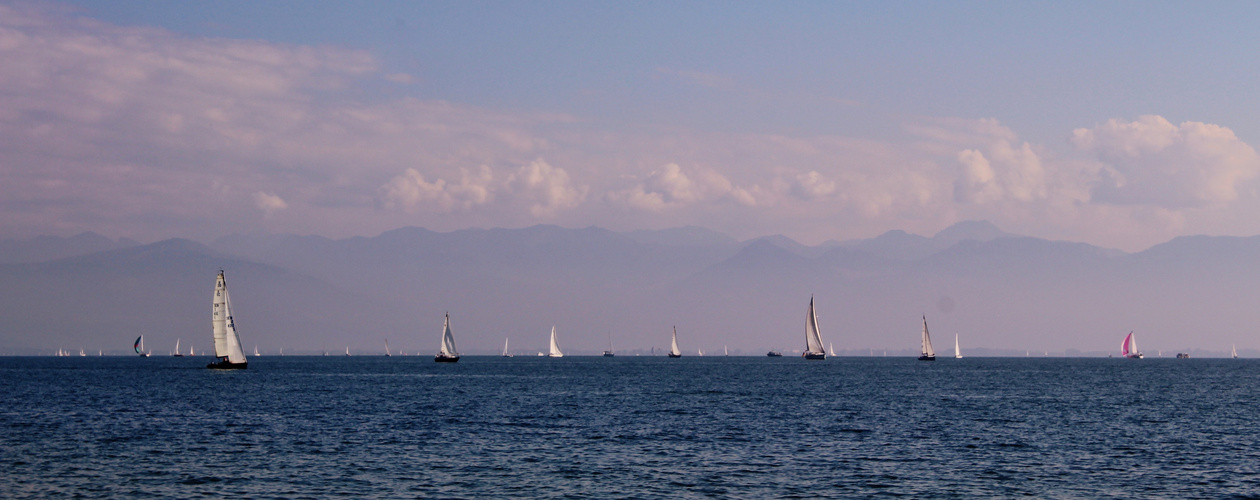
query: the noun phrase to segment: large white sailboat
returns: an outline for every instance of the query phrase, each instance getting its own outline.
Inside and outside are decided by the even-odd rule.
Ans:
[[[212,311],[212,325],[215,350],[215,355],[218,361],[208,364],[206,368],[223,369],[247,369],[247,360],[243,352],[239,336],[235,328],[230,299],[223,270],[221,270],[216,279],[216,283]]]
[[[673,328],[673,333],[671,343],[671,349],[668,354],[667,354],[669,358],[680,358],[682,355],[677,342],[677,338],[676,325]]]
[[[963,357],[961,354],[959,346],[958,334],[956,334],[955,343],[955,356],[953,356],[957,359],[961,359]]]
[[[805,352],[801,355],[808,360],[825,360],[827,355],[819,331],[813,297],[811,297],[807,312],[806,335],[807,344]]]
[[[923,317],[922,344],[921,355],[917,360],[926,361],[934,361],[936,357],[931,342],[925,315]]]
[[[547,356],[556,358],[563,357],[563,353],[560,348],[558,344],[556,329],[554,325],[551,332],[549,350]]]
[[[180,339],[177,338],[177,342],[175,347],[173,351],[172,352],[173,357],[181,357],[185,356],[179,350]]]
[[[1138,349],[1136,345],[1136,340],[1132,331],[1125,337],[1121,347],[1121,355],[1126,358],[1135,359],[1141,359],[1145,356]]]
[[[457,362],[460,356],[456,348],[452,332],[450,326],[449,313],[446,313],[440,351],[435,357],[435,362]]]

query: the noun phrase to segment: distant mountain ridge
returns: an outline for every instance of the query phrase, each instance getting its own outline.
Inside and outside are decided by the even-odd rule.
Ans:
[[[106,249],[75,255],[87,246],[72,238],[41,241],[65,244],[46,253],[64,256],[42,262],[0,265],[0,349],[104,348],[126,345],[142,332],[154,347],[174,343],[175,337],[207,346],[209,295],[218,268],[227,271],[246,344],[292,352],[349,346],[354,350],[380,351],[386,338],[398,349],[426,352],[437,349],[442,315],[449,312],[460,347],[470,354],[497,352],[505,337],[525,352],[543,350],[551,325],[556,325],[567,352],[599,354],[610,336],[625,349],[664,347],[675,325],[684,350],[729,348],[753,352],[799,348],[805,305],[814,296],[824,340],[844,350],[917,348],[920,315],[927,315],[936,335],[960,334],[965,345],[1003,350],[1106,351],[1130,330],[1138,331],[1145,349],[1169,351],[1223,345],[1251,346],[1252,303],[1260,293],[1260,238],[1184,236],[1132,255],[1091,245],[1014,235],[981,221],[958,223],[928,238],[894,230],[874,238],[807,246],[780,235],[742,241],[702,228],[617,232],[595,227],[571,229],[554,226],[438,232],[416,227],[400,228],[376,236],[339,239],[290,235],[233,235],[205,244],[176,238],[142,246],[90,236],[83,239]]]

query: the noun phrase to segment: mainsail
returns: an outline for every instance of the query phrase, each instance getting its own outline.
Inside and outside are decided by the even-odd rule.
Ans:
[[[563,354],[558,344],[556,329],[554,325],[551,332],[549,350],[548,357],[563,357]]]
[[[141,353],[143,349],[142,336],[139,336],[134,343],[133,347],[136,353],[139,354]]]
[[[669,353],[672,357],[677,357],[681,356],[681,352],[678,345],[677,341],[677,337],[676,326],[674,326],[671,344],[671,349]]]
[[[962,357],[959,346],[958,334],[956,334],[955,343],[955,358],[959,359],[963,358]]]
[[[449,313],[447,313],[445,319],[441,346],[439,354],[440,357],[458,357],[458,353],[450,326]]]
[[[922,342],[922,356],[925,357],[934,358],[935,356],[934,350],[930,338],[926,319],[924,314],[923,319]]]
[[[233,364],[241,364],[247,362],[241,346],[239,337],[235,329],[230,300],[223,271],[218,274],[216,281],[215,293],[213,301],[212,321],[215,350],[215,356],[219,358],[226,358],[227,362]]]
[[[1121,353],[1123,357],[1130,358],[1135,358],[1139,359],[1143,358],[1142,353],[1137,349],[1135,336],[1132,331],[1125,337],[1121,347],[1122,349]]]
[[[820,336],[814,304],[813,297],[811,297],[807,313],[806,336],[807,343],[805,357],[810,357],[825,358],[826,353]]]

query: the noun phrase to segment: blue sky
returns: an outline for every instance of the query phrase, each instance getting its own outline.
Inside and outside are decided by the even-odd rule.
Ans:
[[[13,216],[0,224],[0,238],[89,231],[150,240],[174,235],[204,239],[245,230],[350,236],[414,224],[440,230],[545,223],[631,229],[697,224],[743,237],[781,233],[807,243],[871,236],[893,228],[929,234],[960,220],[986,218],[1013,232],[1136,250],[1181,234],[1257,234],[1257,100],[1260,76],[1255,3],[1089,2],[742,2],[131,2],[9,3],[0,30],[0,125],[11,139],[0,143],[0,201]]]

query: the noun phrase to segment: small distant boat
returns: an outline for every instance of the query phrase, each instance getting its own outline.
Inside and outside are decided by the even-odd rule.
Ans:
[[[698,356],[703,356],[704,354],[702,350],[698,349]]]
[[[385,356],[387,357],[391,357],[392,355],[389,344],[387,339],[385,339],[385,343],[386,351]]]
[[[189,349],[189,353],[188,356],[191,357],[195,355],[193,347],[190,345]]]
[[[86,355],[83,349],[81,347],[80,351],[79,356],[83,357],[87,356]]]
[[[504,337],[503,342],[503,354],[500,355],[504,357],[508,358],[512,357],[512,353],[508,352],[507,348],[508,344],[508,339]]]
[[[98,356],[103,356],[103,348],[102,350],[98,350]]]
[[[149,357],[151,353],[145,351],[143,343],[143,336],[138,337],[133,346],[137,354],[141,357]]]
[[[836,356],[836,352],[834,349],[834,345],[830,343],[829,342],[828,349],[828,355],[833,357]]]
[[[347,346],[345,349],[345,356],[351,356],[351,354]]]
[[[728,347],[724,345],[724,356],[729,356],[729,352],[727,348]]]
[[[184,357],[182,353],[180,353],[179,349],[180,339],[177,338],[177,342],[172,354],[173,357]]]
[[[955,343],[955,358],[960,360],[963,356],[961,354],[959,346],[958,334],[956,334]]]
[[[1177,359],[1188,359],[1192,356],[1188,353],[1177,353],[1176,356]]]
[[[445,317],[440,349],[439,353],[434,358],[435,362],[456,362],[461,358],[457,350],[450,326],[449,317],[449,312]]]
[[[547,356],[556,358],[563,357],[563,353],[560,348],[558,344],[556,329],[554,325],[551,332],[549,350]]]
[[[1238,356],[1235,345],[1231,345],[1231,358],[1235,358],[1234,359],[1238,358]]]
[[[935,353],[931,343],[926,319],[924,314],[923,318],[922,341],[922,346],[921,355],[917,360],[924,361],[935,361]]]
[[[609,349],[605,351],[604,350],[603,356],[606,357],[614,357],[613,347],[611,339],[611,334],[609,334]]]
[[[808,360],[826,360],[826,355],[820,335],[817,320],[813,297],[811,296],[810,302],[807,311],[806,336],[807,343],[805,352],[801,355]]]
[[[258,349],[257,345],[256,345],[253,351],[253,355],[257,357],[259,357],[261,356]]]
[[[212,305],[212,323],[215,357],[219,360],[208,364],[206,368],[219,369],[247,369],[247,360],[243,352],[239,336],[235,328],[230,299],[223,270],[216,277],[215,293]]]
[[[1144,356],[1138,349],[1136,345],[1136,340],[1132,331],[1125,337],[1121,347],[1121,353],[1122,357],[1133,359],[1142,359]]]
[[[667,355],[670,358],[680,358],[682,355],[677,342],[677,338],[676,325],[673,328],[673,334],[671,344],[671,349]]]
[[[782,357],[782,353],[778,351],[774,351],[772,350],[767,352],[767,356],[770,357]]]

